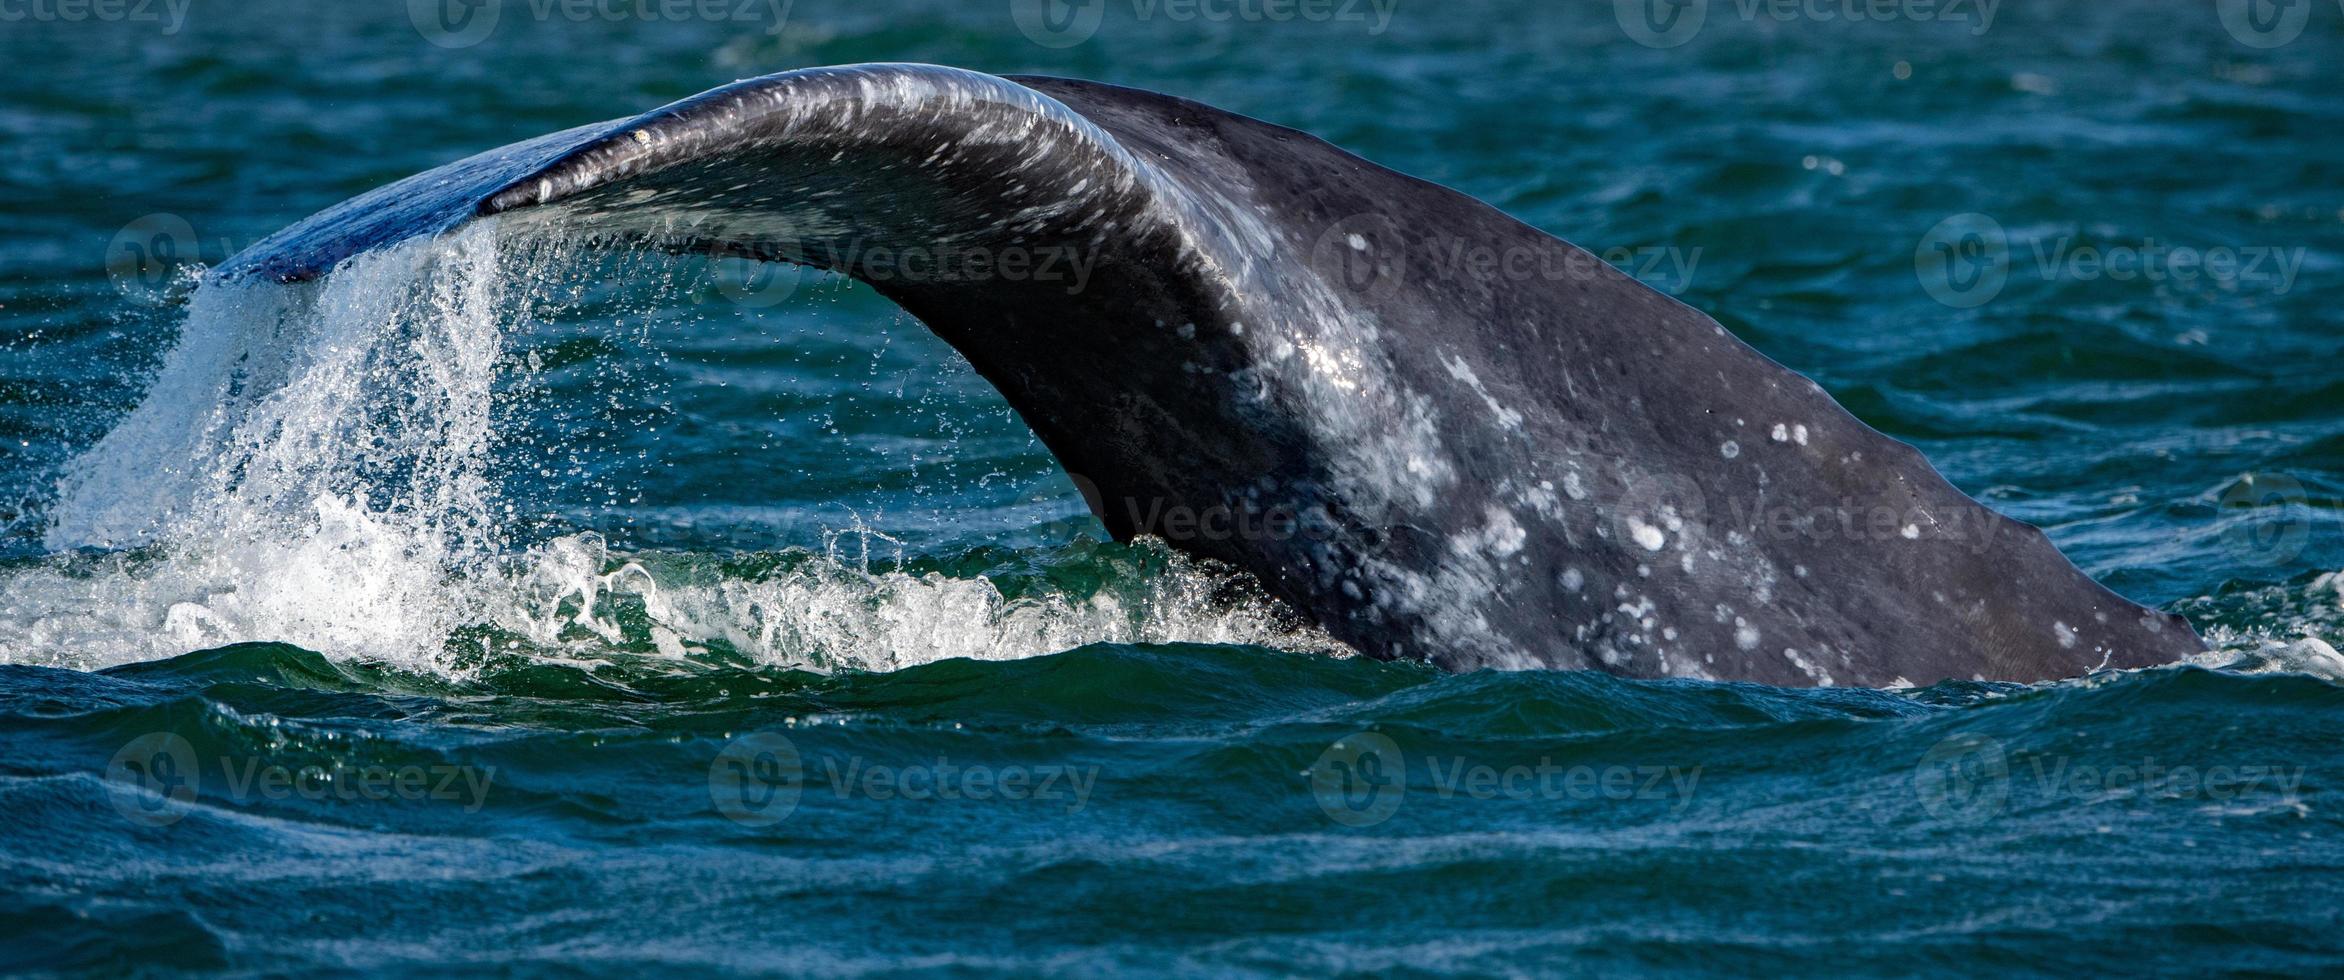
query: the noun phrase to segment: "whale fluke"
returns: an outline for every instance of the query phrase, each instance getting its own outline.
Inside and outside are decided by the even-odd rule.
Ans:
[[[1549,666],[1798,685],[1928,683],[1951,677],[2031,681],[2170,662],[2202,649],[2186,622],[2117,597],[2075,568],[2034,528],[1993,513],[1950,486],[1916,450],[1864,426],[1815,385],[1742,344],[1715,322],[1572,246],[1453,191],[1375,166],[1313,137],[1181,99],[1103,84],[912,65],[870,65],[791,72],[738,82],[642,115],[548,135],[453,163],[337,205],[238,254],[215,275],[297,281],[322,275],[349,256],[493,215],[514,230],[641,247],[738,254],[827,268],[870,282],[967,356],[1078,479],[1094,511],[1118,539],[1154,533],[1182,550],[1234,565],[1364,654],[1466,668]]]

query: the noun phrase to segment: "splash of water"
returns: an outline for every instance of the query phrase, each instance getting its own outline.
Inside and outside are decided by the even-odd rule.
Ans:
[[[683,657],[715,649],[765,662],[822,667],[890,668],[947,657],[1007,658],[1051,652],[1091,642],[1230,642],[1332,649],[1333,641],[1298,627],[1257,596],[1227,599],[1228,575],[1158,552],[1163,571],[1124,577],[1090,593],[1046,590],[1012,596],[991,580],[871,569],[867,545],[859,560],[798,553],[746,571],[709,556],[616,556],[592,533],[526,543],[511,540],[513,507],[495,485],[500,393],[525,366],[504,358],[508,325],[525,323],[568,255],[562,248],[501,240],[493,221],[439,240],[419,240],[353,259],[319,282],[294,286],[206,282],[191,299],[180,337],[140,406],[65,473],[45,537],[53,557],[0,572],[0,661],[99,667],[246,641],[275,641],[422,670],[452,670],[462,651],[498,646],[561,658],[625,649]]]

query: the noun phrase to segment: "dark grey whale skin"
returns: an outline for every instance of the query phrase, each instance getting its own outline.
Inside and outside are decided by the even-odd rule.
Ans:
[[[824,267],[870,282],[966,355],[1062,461],[1117,539],[1154,533],[1181,550],[1235,566],[1360,652],[1459,669],[1553,667],[1802,686],[1927,684],[1946,678],[2032,681],[2171,662],[2204,649],[2186,621],[2129,603],[2081,574],[2033,527],[1996,515],[1957,491],[1914,449],[1862,425],[1815,385],[1740,343],[1710,319],[1561,241],[1456,192],[1373,165],[1308,135],[1165,95],[1066,79],[994,76],[926,65],[866,65],[792,72],[739,82],[643,115],[518,142],[360,196],[272,236],[220,268],[222,278],[312,279],[354,254],[500,214],[500,234],[549,235],[679,251],[718,251]]]

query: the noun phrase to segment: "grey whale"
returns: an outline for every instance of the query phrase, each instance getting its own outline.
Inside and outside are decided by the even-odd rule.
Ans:
[[[909,64],[802,70],[742,81],[630,118],[580,127],[493,150],[363,194],[267,238],[215,270],[214,276],[310,280],[352,255],[492,216],[514,228],[635,247],[739,254],[824,268],[868,281],[964,354],[1076,478],[1095,513],[1118,540],[1145,534],[1238,569],[1363,654],[1429,661],[1447,669],[1553,667],[1802,686],[1927,684],[1946,678],[2033,681],[2172,662],[2204,648],[2185,620],[2130,603],[2083,575],[2035,528],[1994,513],[1956,490],[1915,449],[1864,426],[1815,385],[1738,341],[1714,321],[1573,246],[1457,192],[1382,168],[1308,135],[1174,97],[1096,83]],[[1085,273],[1078,282],[1040,271],[1057,257]]]

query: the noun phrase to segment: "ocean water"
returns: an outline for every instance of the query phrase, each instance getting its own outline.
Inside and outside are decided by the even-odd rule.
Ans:
[[[2144,2],[1935,5],[1543,3],[848,3],[152,4],[0,8],[0,643],[0,968],[10,972],[740,972],[1146,973],[2303,972],[2344,968],[2344,594],[2344,5]],[[475,151],[793,67],[886,60],[1077,76],[1168,91],[1313,132],[1384,164],[1456,187],[1608,257],[1806,375],[1994,508],[2040,525],[2084,570],[2137,601],[2187,615],[2214,647],[2195,664],[2053,684],[1802,690],[1563,673],[1447,673],[1355,657],[1236,578],[1150,542],[1109,543],[1047,452],[956,354],[866,287],[728,260],[595,253],[479,227],[365,257],[300,291],[202,284],[202,269],[322,206]]]

